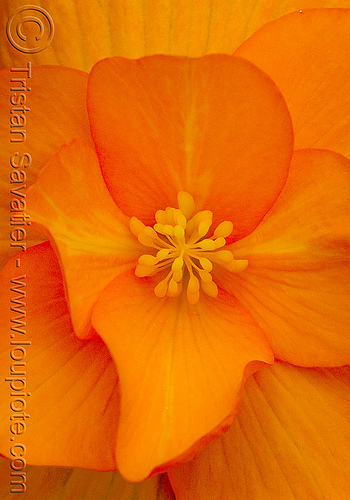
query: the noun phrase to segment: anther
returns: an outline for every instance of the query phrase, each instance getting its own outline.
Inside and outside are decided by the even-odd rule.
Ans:
[[[230,272],[242,272],[248,265],[248,260],[235,260],[231,251],[227,249],[222,249],[226,244],[226,239],[234,229],[231,221],[225,221],[219,224],[212,234],[212,236],[208,236],[212,224],[213,214],[209,209],[201,211],[192,216],[195,206],[194,200],[189,193],[182,191],[178,193],[178,208],[168,207],[163,210],[158,210],[155,215],[156,222],[153,227],[145,225],[135,217],[130,218],[130,227],[131,231],[141,244],[152,249],[150,253],[146,253],[139,258],[134,274],[139,277],[153,276],[160,272],[165,273],[165,277],[155,286],[154,292],[157,297],[175,297],[181,293],[184,280],[186,284],[186,293],[189,303],[194,304],[198,302],[201,291],[211,297],[216,297],[219,290],[212,277],[213,263],[221,266]]]

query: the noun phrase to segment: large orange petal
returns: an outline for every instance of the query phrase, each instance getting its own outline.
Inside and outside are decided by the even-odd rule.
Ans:
[[[132,58],[139,58],[143,56],[162,53],[172,55],[198,57],[210,53],[226,53],[230,54],[252,34],[266,23],[283,15],[300,9],[300,0],[271,0],[267,4],[266,0],[253,1],[241,0],[230,1],[224,0],[202,0],[198,2],[190,2],[186,0],[161,0],[156,3],[151,0],[144,1],[138,0],[132,2],[117,0],[110,7],[109,19],[112,36],[111,41],[111,55]],[[303,0],[302,8],[339,7],[348,7],[348,0]]]
[[[6,38],[6,22],[19,6],[23,6],[23,0],[2,0],[3,15],[0,20],[0,31],[3,35],[0,52],[0,60],[3,66],[20,65],[30,59],[37,64],[43,63],[60,64],[89,71],[94,63],[103,58],[111,56],[121,56],[131,58],[137,58],[147,55],[160,53],[196,57],[209,53],[231,53],[248,37],[266,23],[283,15],[300,9],[328,7],[349,7],[348,0],[302,0],[269,0],[237,0],[233,1],[221,0],[202,0],[198,2],[190,2],[186,0],[142,0],[90,0],[88,4],[83,0],[69,0],[58,3],[54,0],[36,0],[35,5],[43,7],[52,15],[55,26],[55,35],[49,47],[38,53],[27,55],[14,49]],[[29,36],[28,44],[35,42],[32,37],[38,34],[38,25],[27,26]]]
[[[247,381],[239,415],[228,433],[209,445],[203,453],[190,463],[170,472],[170,477],[177,500],[274,500],[346,499],[350,480],[350,472],[349,367],[334,369],[301,369],[277,362],[273,367],[264,368]]]
[[[282,92],[292,116],[295,135],[295,148],[313,147],[330,149],[349,156],[350,152],[349,140],[350,116],[349,112],[350,102],[350,61],[348,55],[350,51],[350,9],[318,9],[310,11],[304,11],[291,14],[265,26],[240,47],[236,54],[248,59],[264,70],[275,82]]]
[[[213,55],[197,59],[156,56],[134,61],[118,58],[104,60],[94,67],[89,80],[88,97],[89,117],[102,171],[108,187],[119,207],[130,216],[135,216],[150,224],[157,209],[175,205],[177,192],[184,190],[192,194],[199,210],[203,208],[214,211],[214,223],[229,220],[233,221],[235,238],[241,237],[253,230],[274,201],[285,183],[292,149],[292,133],[289,115],[279,91],[267,77],[248,62],[231,56]]]
[[[124,480],[118,472],[104,472],[91,470],[56,467],[42,467],[26,465],[24,471],[16,471],[11,468],[10,461],[0,457],[0,499],[13,500],[19,496],[25,500],[76,500],[80,499],[107,500],[176,500],[166,475],[159,475],[140,483],[130,483]],[[14,467],[21,468],[21,462],[15,462]],[[25,473],[22,477],[21,472]]]
[[[307,366],[336,366],[350,363],[350,211],[350,161],[337,153],[315,150],[300,150],[295,153],[287,183],[279,199],[257,229],[246,238],[232,245],[234,257],[248,259],[249,263],[245,271],[234,275],[218,271],[217,282],[240,300],[254,317],[267,336],[276,356],[291,363]]]
[[[86,337],[90,331],[90,317],[91,309],[102,289],[120,273],[135,265],[140,245],[132,235],[128,227],[128,219],[116,206],[104,184],[95,152],[83,143],[76,141],[60,150],[48,163],[39,175],[36,183],[32,186],[27,195],[28,208],[34,221],[39,223],[49,230],[58,249],[65,276],[72,319],[76,334],[81,337]]]
[[[0,266],[5,263],[19,247],[10,247],[10,238],[9,217],[15,215],[16,211],[9,212],[10,202],[15,199],[22,199],[20,203],[14,205],[26,211],[25,201],[21,196],[26,188],[33,183],[39,171],[57,149],[75,137],[91,142],[86,106],[87,73],[66,68],[30,66],[31,78],[25,78],[29,72],[5,70],[0,72],[0,159],[1,163],[0,176],[0,231],[1,235],[0,246]],[[42,240],[42,235],[31,229],[26,236],[26,245],[32,245]],[[11,79],[24,79],[24,87],[22,82],[11,81]],[[21,92],[13,89],[23,88],[32,89]],[[25,135],[14,131],[19,129],[25,131]],[[11,139],[17,141],[23,137],[24,142],[11,142]],[[10,119],[14,125],[18,123],[23,126],[11,125]]]
[[[185,297],[159,299],[154,295],[151,278],[137,279],[133,273],[125,273],[113,281],[104,291],[94,308],[92,320],[94,326],[108,346],[116,363],[120,380],[121,400],[121,414],[119,423],[116,456],[119,470],[129,480],[141,480],[166,463],[181,460],[181,455],[194,445],[191,451],[197,450],[229,424],[237,410],[242,385],[246,377],[258,368],[262,362],[272,363],[273,357],[264,337],[255,323],[235,299],[223,292],[218,299],[203,298],[196,306],[189,305]]]
[[[48,243],[29,248],[22,258],[19,265],[15,256],[3,270],[0,292],[3,306],[2,312],[0,361],[1,373],[0,421],[1,453],[10,458],[12,453],[23,451],[24,457],[30,464],[76,466],[103,470],[115,468],[114,449],[119,406],[116,369],[107,349],[101,340],[81,341],[76,338],[73,332],[65,299],[61,274],[56,257]]]

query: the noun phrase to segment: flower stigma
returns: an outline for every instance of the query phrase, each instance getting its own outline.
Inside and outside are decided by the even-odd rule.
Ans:
[[[154,287],[154,292],[157,297],[177,297],[182,291],[184,281],[187,286],[187,298],[190,304],[196,304],[200,296],[200,290],[212,297],[218,297],[218,287],[213,281],[211,273],[214,263],[218,264],[232,272],[239,272],[245,270],[248,264],[248,260],[235,260],[231,251],[222,248],[227,244],[225,238],[232,234],[233,224],[229,221],[225,221],[219,224],[210,237],[206,237],[212,224],[213,213],[208,210],[199,211],[192,216],[195,206],[194,198],[186,191],[179,191],[178,196],[178,208],[168,207],[164,210],[158,210],[155,215],[156,223],[152,226],[147,226],[134,216],[130,220],[130,230],[142,245],[153,249],[153,254],[144,254],[139,258],[135,271],[136,277],[150,277],[162,271],[167,272],[166,276]]]

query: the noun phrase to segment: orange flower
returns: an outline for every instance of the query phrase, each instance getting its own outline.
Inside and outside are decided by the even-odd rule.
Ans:
[[[38,67],[33,69],[33,110],[42,118],[47,103],[58,115],[38,125],[48,139],[44,149],[51,150],[59,130],[61,147],[46,164],[26,198],[31,217],[50,232],[54,250],[47,242],[29,249],[20,259],[27,285],[27,327],[32,342],[25,352],[31,415],[23,435],[28,463],[111,470],[118,468],[127,479],[138,482],[157,472],[167,471],[177,498],[263,498],[267,489],[270,495],[303,498],[342,495],[348,482],[348,368],[350,354],[349,211],[350,166],[345,135],[349,119],[343,97],[348,95],[346,79],[350,10],[317,10],[292,14],[261,29],[232,56],[212,55],[196,59],[154,56],[135,61],[119,58],[106,59],[94,66],[90,75],[66,68]],[[22,313],[18,302],[25,278],[14,278],[16,257],[3,270],[2,296],[17,301],[10,317],[16,342],[25,335],[13,312]],[[8,381],[2,406],[1,451],[8,457],[8,385],[15,392],[15,377]],[[66,102],[51,103],[54,92],[68,79],[71,85],[61,93]],[[8,376],[8,331],[3,334],[4,378]],[[306,47],[316,64],[310,66],[302,55]],[[291,459],[294,468],[277,473]],[[205,447],[204,451],[184,466],[173,468],[198,454]],[[291,113],[297,148],[294,152]],[[331,471],[324,474],[332,459]],[[87,88],[87,114],[84,104]]]

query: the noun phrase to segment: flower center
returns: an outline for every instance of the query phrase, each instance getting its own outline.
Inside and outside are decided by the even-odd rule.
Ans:
[[[175,297],[181,293],[185,281],[187,285],[187,299],[192,304],[198,303],[200,293],[200,289],[209,296],[214,297],[218,296],[218,286],[213,282],[211,273],[214,263],[221,265],[231,272],[238,272],[244,270],[248,264],[248,260],[235,260],[231,251],[222,249],[226,244],[225,238],[230,235],[233,229],[233,224],[228,221],[221,222],[210,237],[206,236],[212,224],[213,213],[209,210],[199,211],[192,217],[195,205],[193,197],[189,193],[182,191],[178,193],[178,208],[168,207],[164,210],[158,210],[155,215],[156,223],[153,227],[144,225],[140,220],[135,217],[130,218],[130,228],[141,244],[152,249],[152,254],[144,254],[139,259],[134,274],[139,277],[152,276],[162,271],[166,273],[165,278],[160,281],[153,291],[157,297]]]

